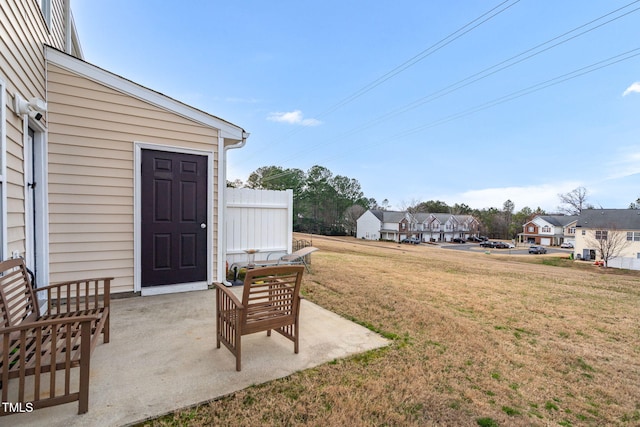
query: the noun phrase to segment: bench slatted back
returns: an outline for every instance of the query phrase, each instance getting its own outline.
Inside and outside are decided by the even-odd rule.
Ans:
[[[12,259],[0,262],[0,327],[6,327],[15,326],[21,323],[24,319],[31,318],[35,319],[39,317],[39,309],[34,291],[33,291],[29,275],[22,259]]]

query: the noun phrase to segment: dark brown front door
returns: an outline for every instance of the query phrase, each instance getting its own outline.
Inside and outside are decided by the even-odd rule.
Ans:
[[[149,150],[142,150],[141,187],[142,214],[141,235],[141,283],[143,287],[202,281],[206,281],[207,265],[207,156]]]

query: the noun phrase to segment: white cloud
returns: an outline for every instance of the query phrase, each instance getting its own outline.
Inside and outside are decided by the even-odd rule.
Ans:
[[[275,122],[286,123],[305,126],[316,126],[321,124],[322,122],[318,120],[314,119],[308,119],[304,118],[303,113],[299,110],[295,110],[290,112],[278,112],[270,113],[267,119]]]
[[[640,82],[635,82],[629,86],[623,93],[623,96],[629,95],[631,93],[640,93]]]
[[[608,171],[606,175],[606,180],[625,178],[634,175],[640,174],[640,146],[629,146],[627,147],[620,147],[617,151],[616,149],[615,157],[606,164]]]
[[[473,208],[480,209],[494,207],[501,210],[505,201],[510,200],[515,204],[515,212],[520,211],[523,207],[528,207],[534,210],[539,207],[548,212],[554,212],[560,203],[559,201],[558,194],[568,192],[584,184],[578,182],[559,182],[561,183],[545,184],[532,186],[491,188],[467,191],[455,196],[455,200],[464,200],[464,203]]]

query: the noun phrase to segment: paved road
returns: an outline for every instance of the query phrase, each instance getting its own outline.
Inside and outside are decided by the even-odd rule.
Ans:
[[[463,250],[484,251],[488,250],[494,253],[517,254],[528,254],[528,250],[529,246],[522,246],[510,249],[486,248],[480,247],[478,243],[472,243],[458,244],[446,243],[439,246],[446,249],[459,250]],[[572,249],[564,249],[552,247],[546,247],[548,254],[567,254],[572,252]]]

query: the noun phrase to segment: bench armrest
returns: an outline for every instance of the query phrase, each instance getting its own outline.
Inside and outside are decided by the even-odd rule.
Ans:
[[[90,355],[91,326],[98,316],[78,316],[71,318],[64,317],[54,319],[38,320],[0,329],[0,364],[5,382],[12,376],[8,372],[21,370],[21,376],[30,375],[29,370],[34,368],[36,363],[45,371],[50,368],[44,368],[44,364],[51,365],[60,363],[60,357],[76,360]],[[85,341],[87,350],[79,349],[80,340]],[[8,365],[9,369],[5,369]]]
[[[85,413],[88,409],[88,393],[90,369],[91,343],[91,328],[97,316],[79,316],[71,318],[67,317],[29,322],[0,329],[0,367],[2,386],[2,401],[8,401],[11,395],[17,396],[19,401],[24,401],[26,395],[31,395],[30,400],[34,402],[35,408],[79,400],[79,413]],[[77,382],[71,374],[71,369],[79,366],[79,380],[76,388],[71,384]],[[27,381],[26,376],[34,376],[34,381]],[[0,415],[6,415],[4,408],[0,408]],[[19,381],[9,381],[15,378]],[[10,395],[9,389],[13,390]]]
[[[55,325],[62,325],[89,322],[93,322],[99,318],[99,316],[93,315],[83,315],[85,316],[67,317],[62,317],[53,319],[39,320],[28,322],[24,322],[15,326],[0,328],[0,335],[14,334],[26,330],[49,327]],[[0,350],[2,348],[0,342]]]

